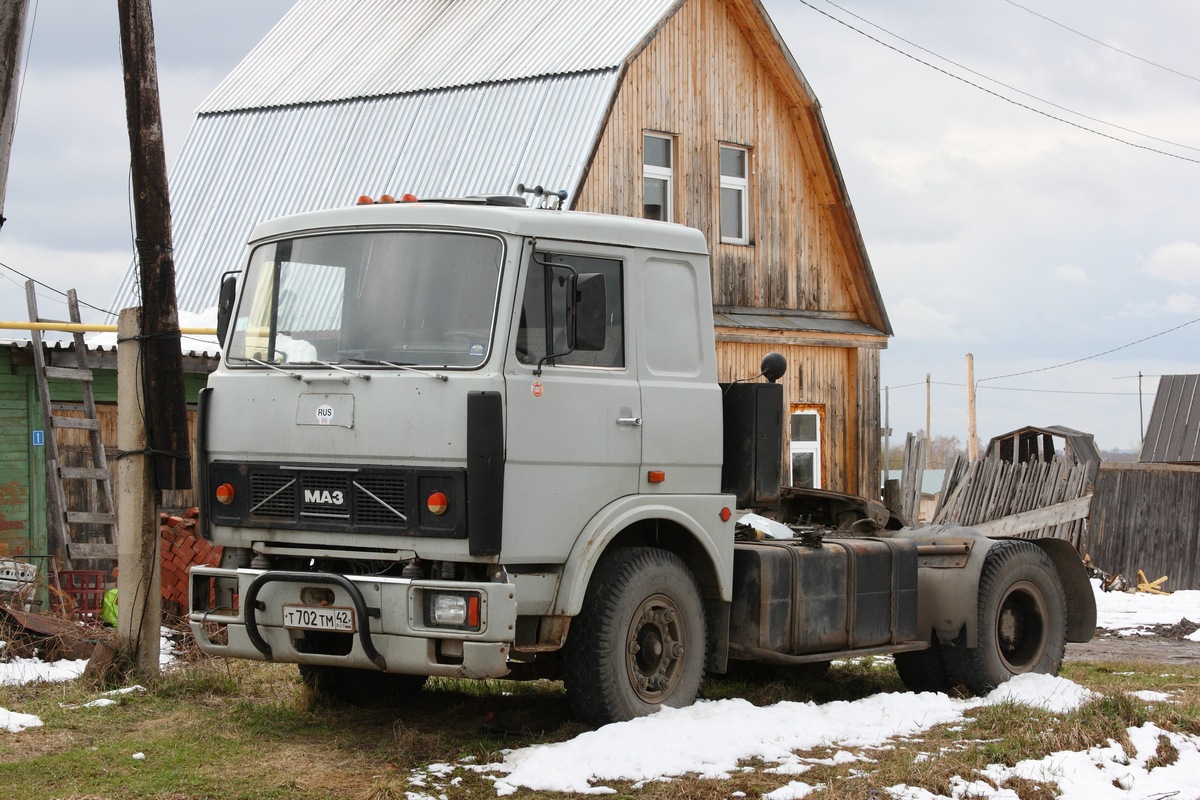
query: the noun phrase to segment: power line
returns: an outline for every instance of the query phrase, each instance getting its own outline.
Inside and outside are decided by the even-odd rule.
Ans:
[[[898,54],[924,65],[942,74],[1018,107],[1078,129],[1127,146],[1195,164],[1200,164],[1200,159],[1185,156],[1134,142],[1063,118],[1021,102],[965,78],[902,50],[816,7],[806,0],[798,1],[812,10]]]
[[[1149,139],[1185,149],[1200,152],[1200,147],[1191,146],[1149,134],[1076,111],[1067,107],[1025,91],[973,69],[903,37],[840,5],[832,0],[825,0],[828,4],[886,34],[910,46],[952,65],[957,68],[1021,95],[1082,118]]]
[[[983,378],[977,381],[977,385],[986,381],[996,380],[1004,378],[1020,376],[1048,371],[1072,365],[1104,356],[1148,341],[1178,330],[1190,325],[1200,322],[1200,318],[1196,318],[1187,322],[1114,348],[1102,352],[1061,363],[1045,367],[1008,374]]]
[[[34,278],[14,268],[7,264],[0,262],[0,268],[6,269],[27,280],[32,281],[37,285],[62,296],[66,297],[67,293]],[[104,309],[81,300],[77,301],[82,305],[105,314],[114,315],[114,312]]]
[[[1004,0],[1009,4],[1042,19],[1067,31],[1101,46],[1154,67],[1193,81],[1200,82],[1199,78],[1153,61],[1109,44],[1062,23],[1012,0]]]

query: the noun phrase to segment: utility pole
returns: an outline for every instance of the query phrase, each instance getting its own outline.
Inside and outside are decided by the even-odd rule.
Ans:
[[[142,294],[142,308],[122,310],[118,334],[120,405],[122,464],[118,520],[119,604],[118,637],[142,677],[157,675],[161,614],[159,533],[155,518],[155,489],[190,489],[191,476],[168,193],[150,0],[118,0],[122,57],[130,148],[137,256]]]
[[[4,209],[11,150],[15,133],[20,83],[20,66],[28,4],[28,0],[4,0],[0,5],[0,102],[0,190],[0,228],[5,222]]]
[[[974,367],[973,354],[967,353],[966,358],[967,409],[968,415],[968,441],[967,445],[968,459],[973,462],[978,458],[976,399],[976,389],[974,379]]]
[[[190,489],[191,481],[179,324],[176,302],[171,223],[150,0],[118,0],[128,125],[131,153],[137,255],[142,296],[142,363],[145,405],[142,411],[147,423],[148,451],[153,454],[157,489]]]

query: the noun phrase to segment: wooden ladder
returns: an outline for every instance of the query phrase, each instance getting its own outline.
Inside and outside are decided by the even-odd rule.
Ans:
[[[82,331],[73,331],[75,366],[47,366],[41,331],[31,330],[38,395],[46,424],[45,445],[50,553],[63,553],[69,567],[77,561],[115,560],[117,556],[116,537],[116,517],[111,480],[94,399],[93,376],[88,363],[87,350]],[[90,466],[64,466],[61,462],[58,434],[59,430],[82,430],[87,432],[90,454]],[[78,382],[82,398],[80,403],[52,403],[49,388],[51,379]],[[34,322],[63,322],[39,318],[34,281],[25,284],[30,320]],[[81,322],[76,292],[73,288],[67,294],[70,322],[77,324]],[[67,492],[68,481],[83,483],[84,492]],[[72,497],[82,502],[85,507],[71,508]],[[82,412],[82,416],[67,416],[60,412]]]

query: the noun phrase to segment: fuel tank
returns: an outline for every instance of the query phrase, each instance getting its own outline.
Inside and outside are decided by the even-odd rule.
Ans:
[[[914,542],[895,539],[848,537],[826,538],[817,545],[791,541],[758,541],[735,544],[734,565],[734,595],[731,609],[730,650],[750,654],[759,651],[792,656],[886,646],[917,638],[917,551]]]

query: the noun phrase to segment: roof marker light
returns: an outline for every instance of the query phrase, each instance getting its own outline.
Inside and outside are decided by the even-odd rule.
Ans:
[[[374,200],[369,196],[365,195],[362,195],[358,198],[357,203],[359,205],[365,205],[374,204]]]
[[[380,196],[378,203],[386,204],[395,203],[396,201],[394,197],[388,194],[384,194]]]
[[[418,202],[418,198],[413,194],[409,193],[404,193],[401,198],[401,202],[407,203],[411,203]]]

